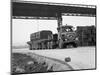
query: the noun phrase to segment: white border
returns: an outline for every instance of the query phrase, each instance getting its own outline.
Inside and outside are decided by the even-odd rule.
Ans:
[[[0,75],[10,75],[10,28],[11,22],[10,17],[11,19],[10,14],[10,0],[1,0],[0,9],[1,10],[0,13]],[[98,55],[97,62],[98,60],[97,64],[98,68],[97,66],[97,70],[91,70],[81,71],[77,71],[61,72],[46,73],[32,74],[30,75],[67,75],[65,74],[70,75],[99,75],[100,69],[100,49],[99,51],[100,47],[99,45],[100,38],[99,40],[100,36],[100,33],[99,35],[100,29],[100,5],[99,7],[100,3],[99,0],[47,0],[49,1],[45,0],[37,0],[35,1],[52,2],[62,3],[66,2],[64,3],[80,4],[97,5],[97,21],[98,19],[97,24],[97,38],[98,36],[97,43],[97,57]]]

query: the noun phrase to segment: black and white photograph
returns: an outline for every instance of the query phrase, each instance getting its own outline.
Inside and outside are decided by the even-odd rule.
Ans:
[[[23,74],[45,73],[56,72],[78,71],[85,70],[96,70],[96,29],[97,25],[96,20],[97,20],[96,13],[96,9],[97,9],[96,5],[75,4],[63,3],[52,2],[48,2],[48,0],[46,2],[31,0],[11,0],[11,73],[12,75]]]

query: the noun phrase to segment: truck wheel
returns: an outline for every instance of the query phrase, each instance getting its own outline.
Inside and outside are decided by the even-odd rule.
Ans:
[[[67,47],[68,48],[72,48],[74,46],[71,44],[67,44],[66,48]]]
[[[63,48],[67,48],[67,44],[64,43],[63,46]]]
[[[75,43],[73,43],[73,47],[76,48],[77,48],[77,44]]]

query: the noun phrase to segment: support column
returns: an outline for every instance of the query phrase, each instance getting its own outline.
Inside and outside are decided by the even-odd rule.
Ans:
[[[57,13],[57,15],[58,27],[62,26],[62,17],[61,13]]]
[[[62,38],[60,36],[61,34],[61,30],[60,26],[62,26],[62,17],[61,13],[57,13],[57,17],[58,27],[59,28],[58,33],[58,40]]]

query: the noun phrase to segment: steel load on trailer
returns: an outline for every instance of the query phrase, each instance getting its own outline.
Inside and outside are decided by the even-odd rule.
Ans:
[[[43,49],[47,48],[47,44],[46,46],[48,39],[48,37],[52,37],[52,32],[48,30],[44,30],[42,31],[36,32],[31,34],[30,39],[30,41],[26,43],[28,43],[30,47],[30,49]]]

